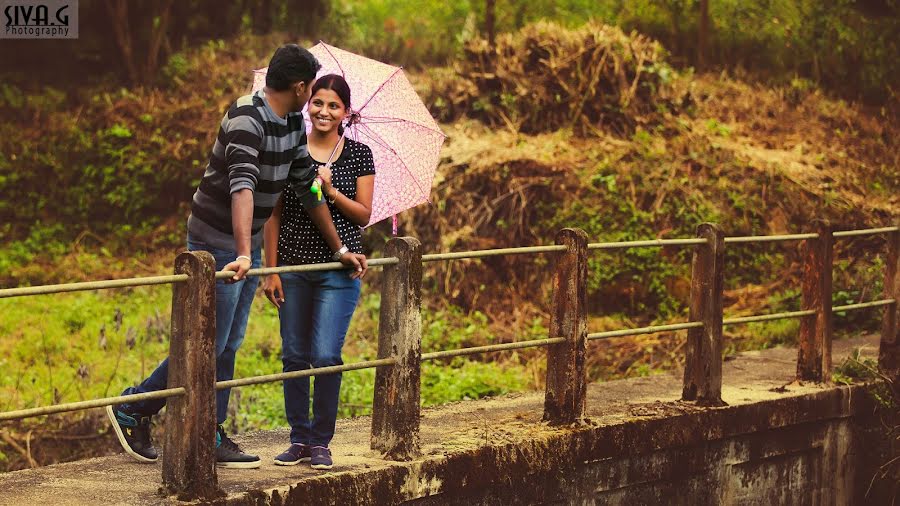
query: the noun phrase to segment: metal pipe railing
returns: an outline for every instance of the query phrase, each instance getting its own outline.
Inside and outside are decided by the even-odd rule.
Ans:
[[[588,250],[611,249],[622,249],[644,247],[680,246],[705,244],[707,241],[701,238],[685,238],[681,239],[666,239],[642,240],[618,242],[600,242],[587,244]]]
[[[170,275],[136,278],[129,278],[113,280],[94,281],[74,283],[0,289],[0,298],[71,292],[115,288],[143,286],[184,282],[188,279],[188,275]]]
[[[485,257],[537,253],[545,253],[565,251],[567,248],[563,245],[548,245],[544,246],[519,247],[470,251],[466,252],[453,252],[422,255],[422,262],[428,262],[452,260],[481,258]]]
[[[564,342],[565,338],[559,337],[557,338],[545,338],[533,340],[472,347],[453,350],[447,350],[425,353],[421,355],[421,361],[432,360],[485,353],[533,347],[547,346]]]
[[[883,299],[879,300],[852,304],[831,307],[833,312],[839,312],[850,311],[869,308],[890,305],[895,303],[896,299]]]
[[[683,323],[671,324],[628,329],[624,329],[612,331],[607,331],[587,334],[587,339],[592,340],[616,337],[647,334],[669,331],[681,330],[686,329],[703,327],[703,322],[687,322]]]
[[[184,282],[189,278],[182,274],[108,280],[0,289],[0,298],[115,288],[144,286]],[[520,247],[430,254],[422,255],[422,262],[428,262],[481,258],[485,257],[523,254],[560,252],[566,250],[565,245],[547,245],[541,246]],[[646,247],[683,246],[704,244],[707,240],[700,238],[677,238],[673,239],[639,240],[635,241],[588,243],[588,250],[619,249]],[[275,273],[290,272],[310,272],[349,269],[338,261],[325,263],[252,269],[247,272],[247,276],[261,276]],[[817,233],[803,233],[782,235],[725,237],[725,243],[746,243],[787,241],[819,238]],[[833,232],[834,237],[852,237],[898,231],[898,226],[876,228]],[[393,265],[398,262],[398,258],[378,258],[368,260],[368,266],[373,267]],[[218,271],[215,279],[224,279],[235,275],[233,271]]]
[[[351,267],[345,265],[340,262],[326,262],[328,263],[294,265],[286,266],[258,268],[248,270],[245,276],[262,276],[272,274],[300,272],[315,272],[337,270],[349,270]],[[378,267],[397,264],[400,260],[395,257],[388,257],[384,258],[376,258],[367,260],[367,267]],[[226,279],[235,275],[235,271],[227,271],[224,270],[216,272],[215,279]]]
[[[216,390],[268,383],[304,377],[333,374],[343,372],[397,364],[395,358],[384,358],[380,359],[325,367],[307,369],[303,370],[271,374],[216,382],[215,386]]]
[[[801,234],[769,235],[767,236],[740,236],[724,237],[724,243],[747,243],[770,242],[790,241],[797,240],[813,239],[818,238],[818,233],[803,233]]]
[[[814,315],[817,311],[813,310],[799,310],[801,311],[796,311],[777,313],[762,315],[756,315],[723,319],[722,326],[726,325],[741,324],[755,322],[792,318],[796,318]]]
[[[139,401],[164,398],[185,395],[186,391],[184,387],[178,387],[157,391],[103,398],[77,402],[53,405],[0,413],[0,421],[5,421],[82,410]]]
[[[833,232],[833,237],[839,238],[840,237],[851,237],[884,233],[899,231],[897,226],[892,226],[890,227],[885,227],[853,230]]]

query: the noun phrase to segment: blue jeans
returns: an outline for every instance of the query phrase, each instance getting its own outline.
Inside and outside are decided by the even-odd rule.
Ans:
[[[295,371],[343,364],[341,353],[346,334],[360,294],[360,279],[350,279],[348,271],[327,271],[319,272],[284,273],[280,275],[285,299],[279,311],[282,342],[283,372]],[[286,380],[283,384],[286,416],[291,428],[290,442],[316,446],[328,446],[334,434],[342,375],[339,373],[315,377],[313,398],[313,420],[309,418],[310,398],[310,377]]]
[[[223,280],[216,280],[216,380],[221,381],[233,379],[236,352],[242,344],[253,300],[259,281],[257,277],[250,277],[229,285]],[[139,385],[125,389],[122,395],[141,393],[160,390],[167,388],[168,370],[168,357]],[[188,236],[187,245],[189,251],[209,251],[215,258],[217,271],[223,269],[225,265],[235,260],[237,255],[234,251],[215,249]],[[146,416],[156,415],[165,404],[165,399],[154,399],[122,405],[119,409],[128,413],[134,413]],[[216,409],[217,423],[222,424],[226,420],[230,389],[216,391]],[[253,269],[261,266],[261,253],[258,247],[251,253]]]

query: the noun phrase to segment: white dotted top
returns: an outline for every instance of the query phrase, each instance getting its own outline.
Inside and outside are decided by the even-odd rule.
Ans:
[[[285,191],[278,245],[278,263],[292,265],[331,262],[333,254],[318,229],[312,222],[294,191]],[[366,144],[345,137],[343,152],[332,165],[332,185],[342,194],[351,200],[356,198],[356,184],[359,177],[376,174],[372,152]],[[334,225],[342,242],[351,252],[362,253],[361,228],[340,212],[335,205],[328,203]],[[324,163],[313,159],[314,166],[321,167]]]

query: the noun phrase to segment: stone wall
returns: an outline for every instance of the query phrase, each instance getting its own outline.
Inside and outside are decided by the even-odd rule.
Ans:
[[[834,387],[772,400],[719,408],[698,408],[682,402],[658,403],[654,412],[645,417],[610,425],[587,425],[552,431],[503,445],[488,445],[472,450],[397,464],[385,469],[328,474],[302,481],[293,486],[251,493],[228,502],[236,504],[394,504],[406,502],[423,505],[486,504],[661,504],[690,505],[749,504],[834,505],[855,504],[867,485],[859,482],[856,465],[861,456],[854,450],[855,428],[863,418],[861,406],[872,407],[862,387]]]

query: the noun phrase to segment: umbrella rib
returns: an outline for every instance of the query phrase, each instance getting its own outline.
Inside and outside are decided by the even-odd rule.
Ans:
[[[363,124],[358,124],[359,127],[365,127],[365,134],[374,141],[394,154],[397,159],[413,180],[423,197],[430,203],[430,195],[426,193],[419,183],[418,179],[409,168],[404,161],[390,145],[382,139],[374,132]]]
[[[346,74],[338,59],[335,56],[330,49],[330,46],[326,43],[320,39],[319,43],[322,44],[325,50],[334,61],[336,65],[337,65],[341,72],[342,77],[346,78]]]
[[[400,122],[405,122],[431,131],[437,133],[441,135],[445,138],[447,137],[441,130],[430,127],[417,122],[406,119],[383,116],[366,116],[362,118],[368,123],[387,123],[395,121]],[[373,120],[391,120],[393,121],[368,121]]]
[[[387,83],[395,77],[398,73],[402,71],[402,67],[397,67],[394,71],[376,90],[356,112],[361,113],[365,108],[371,101],[384,87]]]
[[[407,122],[407,120],[399,119],[386,118],[382,119],[377,119],[370,117],[365,118],[365,124],[387,124],[396,123]]]
[[[399,158],[399,156],[394,149],[390,147],[387,143],[368,128],[365,129],[369,132],[364,132],[367,137],[383,148],[389,151]],[[357,136],[361,131],[360,127],[365,126],[362,124],[355,124]]]

